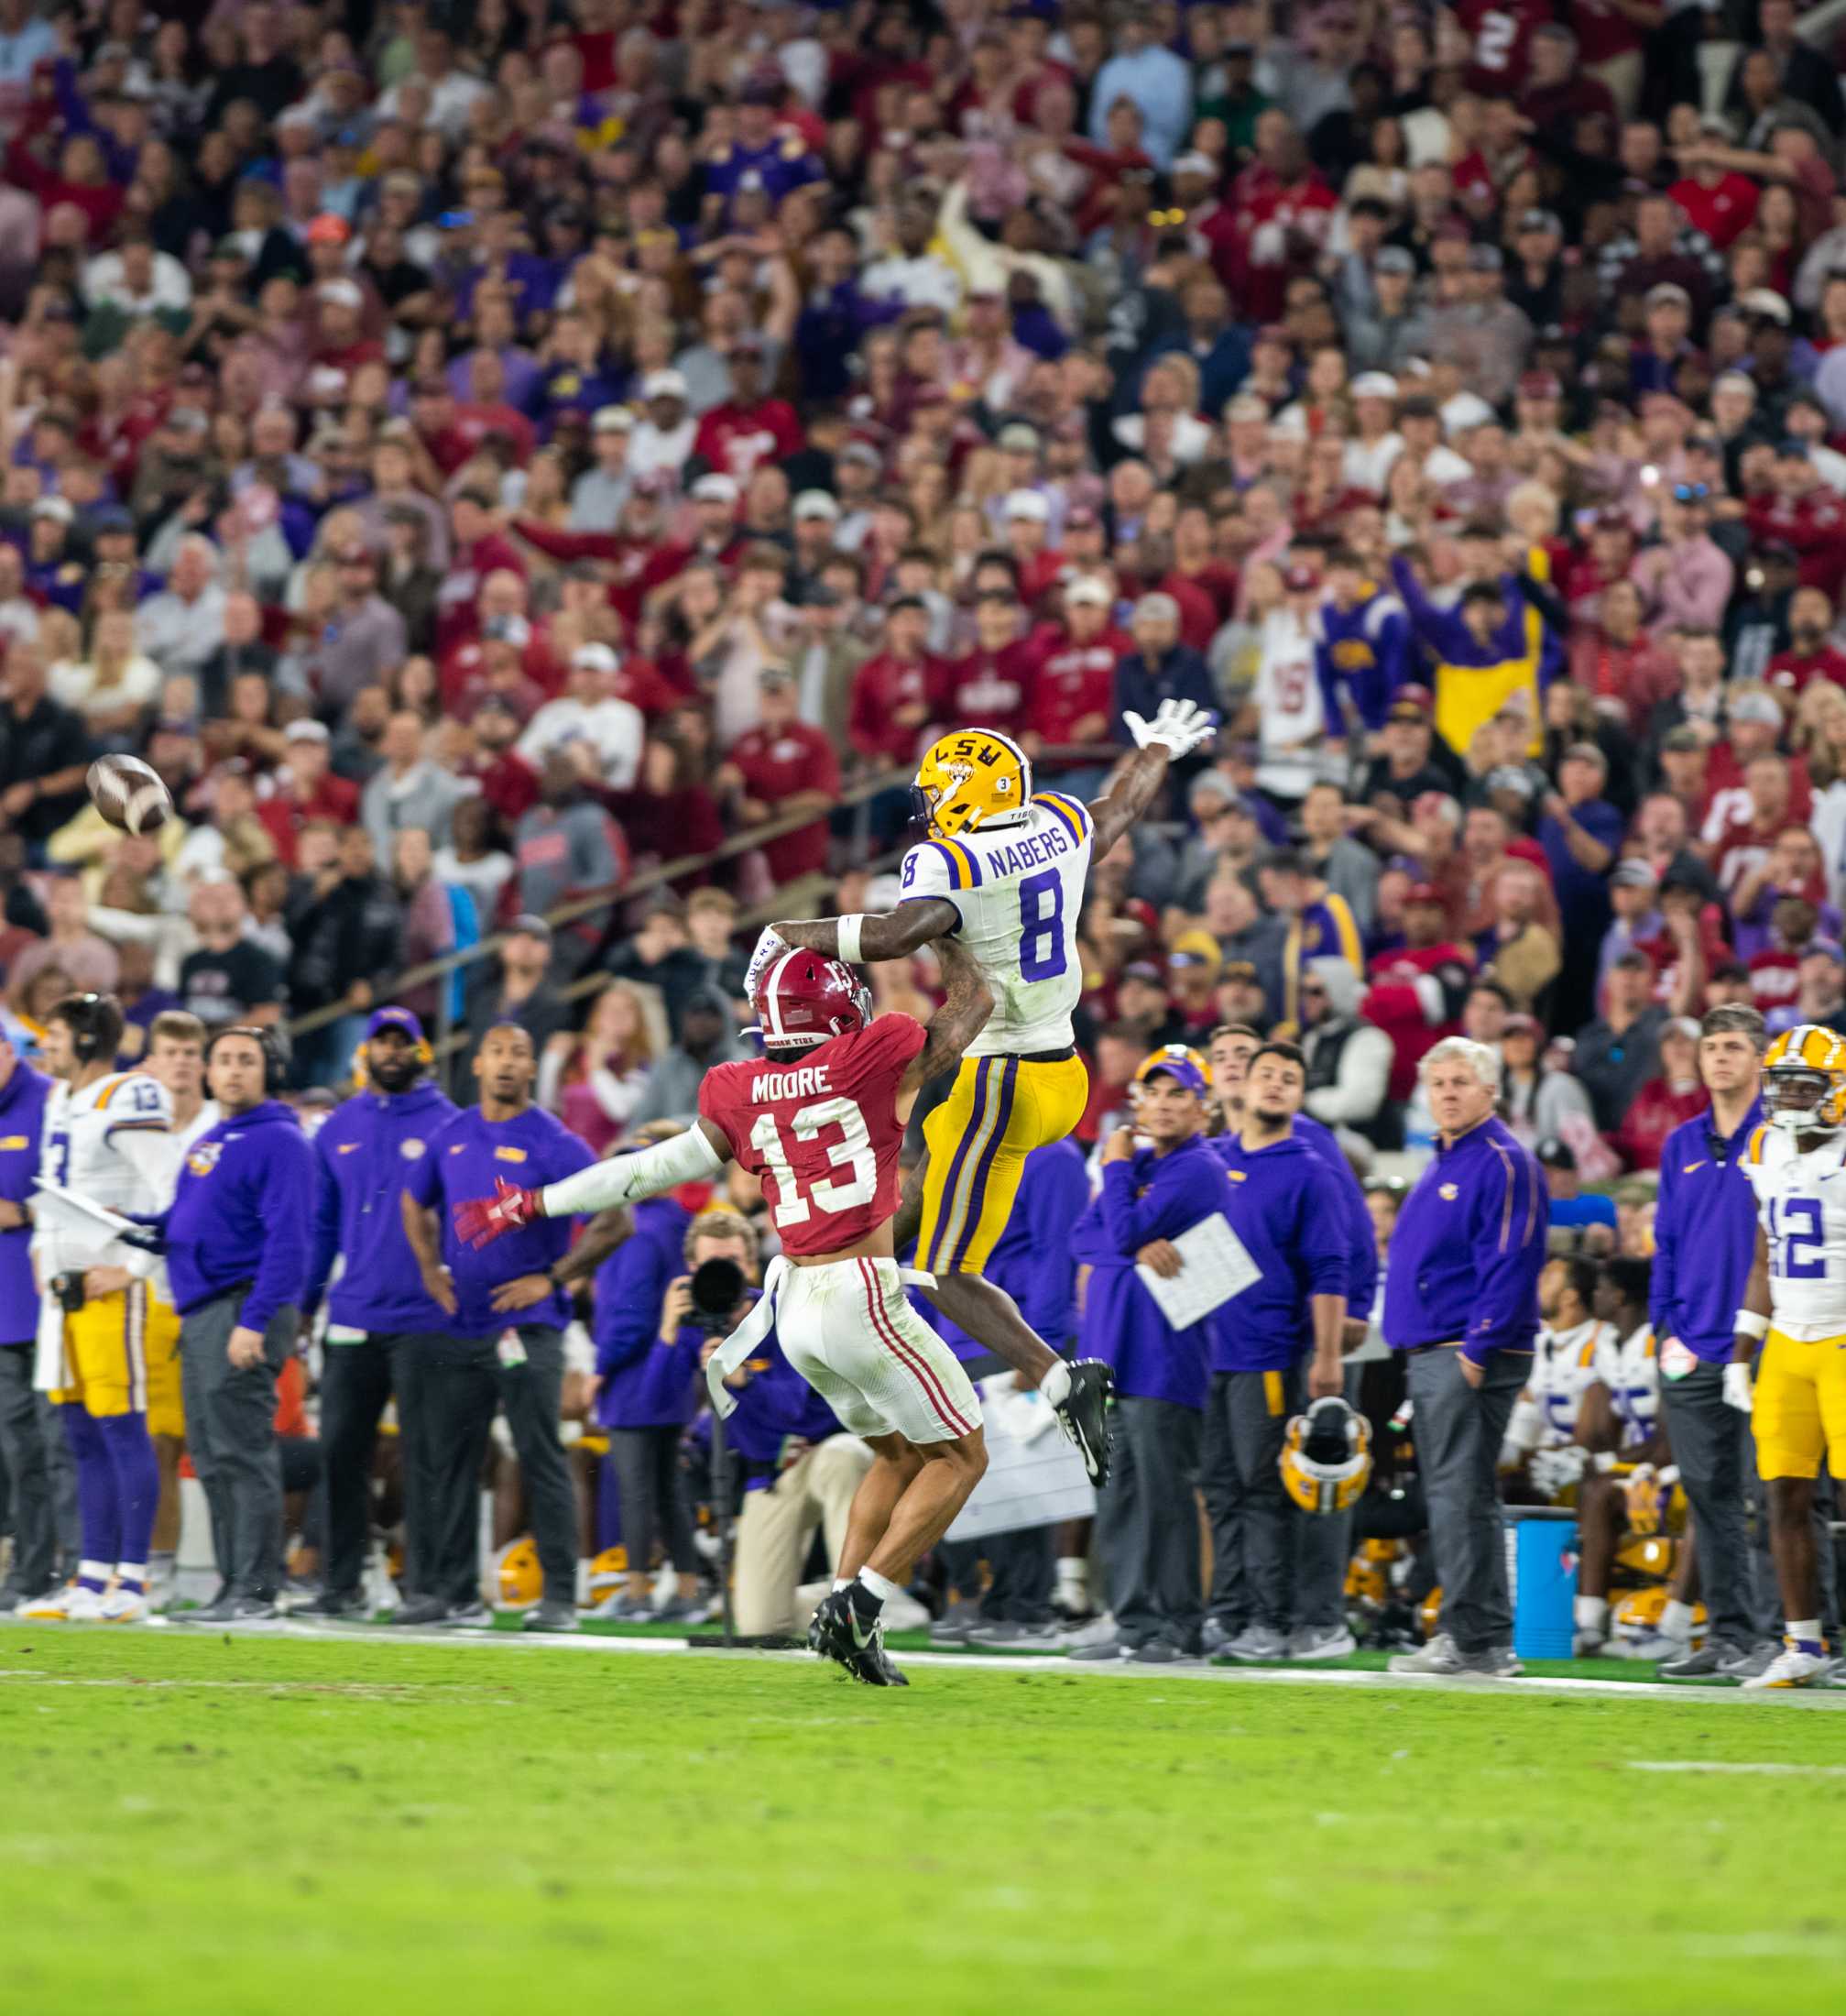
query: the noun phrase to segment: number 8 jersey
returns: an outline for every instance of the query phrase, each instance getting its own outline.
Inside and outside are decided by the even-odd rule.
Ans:
[[[1742,1163],[1753,1189],[1768,1249],[1772,1328],[1803,1342],[1846,1337],[1846,1136],[1831,1137],[1821,1147],[1799,1155],[1789,1134],[1765,1125],[1753,1134]]]
[[[1024,1056],[1065,1048],[1073,1043],[1072,1014],[1083,990],[1076,937],[1091,855],[1092,824],[1083,804],[1060,793],[1035,795],[1020,823],[924,840],[910,851],[902,863],[901,901],[940,899],[954,904],[961,918],[956,935],[982,971],[996,1003],[989,1021],[967,1046],[967,1057]]]

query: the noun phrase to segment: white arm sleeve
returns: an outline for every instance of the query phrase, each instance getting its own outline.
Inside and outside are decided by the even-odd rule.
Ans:
[[[183,1148],[178,1134],[148,1128],[121,1128],[110,1134],[110,1145],[127,1160],[163,1207],[170,1202],[177,1181]],[[137,1246],[119,1243],[115,1249],[115,1261],[136,1277],[144,1279],[164,1276],[164,1263],[158,1255]]]
[[[714,1148],[701,1125],[695,1123],[683,1133],[637,1152],[611,1157],[541,1190],[541,1206],[548,1218],[584,1214],[641,1200],[684,1183],[707,1178],[722,1167],[726,1157]]]

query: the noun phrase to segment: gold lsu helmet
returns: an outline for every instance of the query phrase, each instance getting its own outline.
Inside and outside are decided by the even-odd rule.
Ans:
[[[498,1607],[512,1610],[531,1609],[543,1595],[543,1573],[533,1538],[527,1534],[502,1547],[495,1555],[494,1576]]]
[[[1361,1496],[1372,1469],[1369,1422],[1338,1396],[1316,1399],[1305,1412],[1288,1422],[1279,1464],[1283,1487],[1293,1502],[1309,1514],[1331,1514],[1348,1509]]]
[[[1766,1116],[1771,1123],[1796,1134],[1831,1134],[1846,1126],[1846,1040],[1823,1025],[1801,1024],[1775,1037],[1764,1057],[1763,1094]]]
[[[1005,736],[988,729],[973,729],[954,731],[938,739],[923,756],[914,783],[931,831],[946,838],[986,827],[1010,825],[1026,814],[1032,797],[1032,779],[1030,760],[1020,747]]]

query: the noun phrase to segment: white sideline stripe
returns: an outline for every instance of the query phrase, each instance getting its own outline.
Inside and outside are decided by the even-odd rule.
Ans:
[[[1825,1777],[1846,1778],[1846,1765],[1807,1765],[1795,1763],[1707,1760],[1627,1760],[1627,1769],[1655,1773],[1678,1774],[1683,1773],[1747,1775],[1806,1778]]]
[[[973,1670],[1135,1682],[1298,1685],[1371,1691],[1419,1691],[1638,1699],[1755,1708],[1770,1702],[1808,1712],[1846,1712],[1846,1689],[1761,1691],[1548,1676],[1507,1681],[1311,1667],[1219,1667],[1198,1664],[1152,1666],[1064,1660],[1054,1655],[1018,1656],[923,1651],[900,1654],[904,1670]],[[608,1655],[687,1655],[692,1649],[684,1638],[621,1638],[587,1634],[509,1633],[479,1629],[436,1631],[325,1626],[285,1620],[233,1627],[194,1627],[157,1616],[142,1627],[200,1637],[278,1638],[355,1644],[482,1645],[529,1651]],[[814,1656],[803,1649],[726,1649],[701,1641],[696,1658],[813,1664]],[[35,1628],[87,1633],[92,1627],[38,1623]],[[126,1637],[125,1627],[107,1627],[111,1638]],[[0,1627],[27,1621],[0,1616]]]

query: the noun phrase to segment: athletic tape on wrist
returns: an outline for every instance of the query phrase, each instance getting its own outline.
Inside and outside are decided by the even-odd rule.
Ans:
[[[852,914],[839,917],[837,924],[838,957],[848,965],[857,965],[861,960],[861,937],[866,919],[864,914]]]

